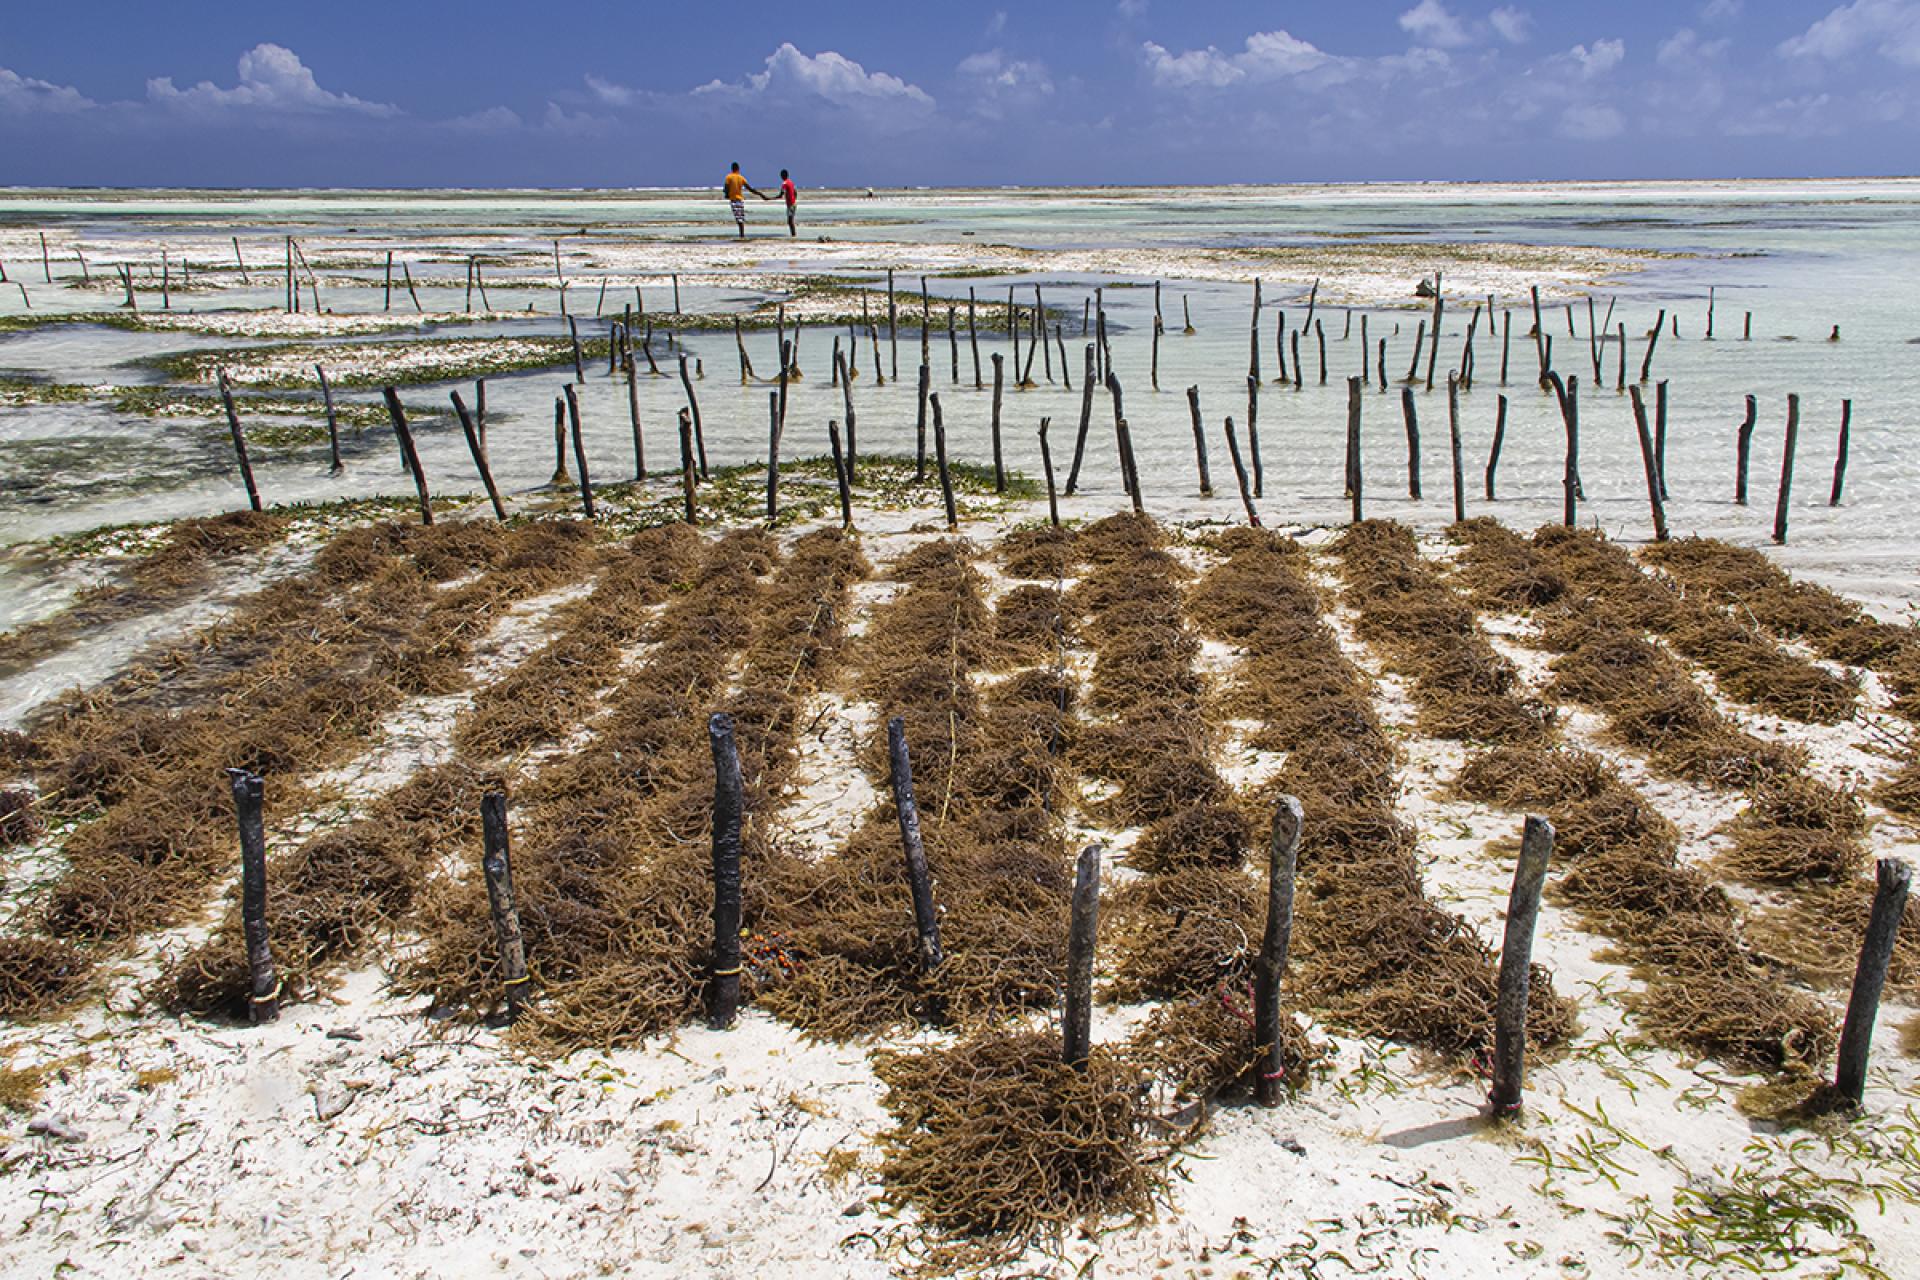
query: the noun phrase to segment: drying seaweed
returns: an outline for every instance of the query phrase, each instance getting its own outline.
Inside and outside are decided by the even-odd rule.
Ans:
[[[988,1032],[946,1048],[876,1054],[874,1068],[887,1090],[883,1102],[895,1125],[880,1136],[881,1172],[891,1203],[912,1209],[940,1242],[930,1260],[970,1270],[1012,1259],[1033,1245],[1057,1240],[1074,1225],[1116,1216],[1143,1218],[1165,1194],[1165,1173],[1150,1142],[1142,1072],[1123,1057],[1097,1049],[1083,1072],[1064,1064],[1058,1039],[1037,1034]]]
[[[12,1020],[27,1020],[70,1005],[83,993],[93,965],[85,953],[65,943],[42,938],[0,937],[0,1016]]]
[[[1233,1091],[1251,1090],[1258,1065],[1250,987],[1243,983],[1235,986],[1221,985],[1216,990],[1155,1009],[1130,1039],[1125,1052],[1156,1079],[1164,1082],[1177,1100],[1205,1101]],[[1282,1018],[1280,1035],[1285,1087],[1296,1093],[1306,1087],[1312,1067],[1330,1055],[1330,1048],[1311,1040],[1297,1018],[1290,1015]]]
[[[1747,806],[1729,827],[1734,845],[1725,858],[1728,869],[1740,879],[1758,883],[1792,884],[1807,881],[1842,883],[1857,877],[1867,862],[1865,811],[1858,796],[1803,776],[1779,776],[1764,781],[1750,792]]]

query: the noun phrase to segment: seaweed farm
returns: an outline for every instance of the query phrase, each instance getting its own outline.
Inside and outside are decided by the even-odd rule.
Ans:
[[[1861,232],[1846,272],[1867,276],[1915,191],[1891,184],[1464,191],[1437,213],[1430,189],[1295,192],[1342,235],[1293,233],[1262,196],[1108,192],[1110,222],[1076,239],[1048,193],[821,194],[816,240],[722,239],[691,196],[159,195],[7,194],[0,257],[25,302],[0,323],[0,1225],[8,1274],[643,1274],[1403,1276],[1904,1275],[1920,1266],[1920,918],[1903,908],[1920,819],[1920,633],[1915,632],[1911,359],[1897,299],[1808,283],[1798,201]],[[1184,198],[1227,227],[1279,219],[1270,244],[1152,229]],[[1659,212],[1668,231],[1594,221],[1622,202]]]

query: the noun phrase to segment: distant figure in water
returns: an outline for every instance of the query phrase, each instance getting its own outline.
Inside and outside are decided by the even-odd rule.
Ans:
[[[744,239],[746,215],[743,200],[745,192],[751,192],[764,201],[771,198],[749,184],[741,173],[738,162],[734,162],[723,183],[725,198],[729,201],[740,239]]]
[[[797,188],[786,169],[782,169],[779,174],[782,180],[781,191],[785,206],[787,223],[789,230],[790,238],[797,237],[796,220]]]

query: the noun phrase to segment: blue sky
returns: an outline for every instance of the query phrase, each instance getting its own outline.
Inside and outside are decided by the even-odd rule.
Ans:
[[[759,180],[787,165],[803,184],[1088,183],[1849,175],[1912,172],[1920,161],[1920,0],[1625,0],[1596,5],[1559,0],[1211,3],[1206,0],[1060,0],[1038,5],[874,3],[504,3],[500,0],[283,3],[272,0],[95,1],[89,4],[12,4],[0,36],[0,184],[646,186],[712,183],[735,157]]]

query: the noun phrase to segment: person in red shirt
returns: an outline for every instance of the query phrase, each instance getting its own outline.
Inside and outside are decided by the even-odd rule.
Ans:
[[[787,170],[782,169],[780,173],[781,179],[781,194],[784,200],[790,237],[797,237],[797,232],[795,223],[797,196],[797,188],[791,179]]]

